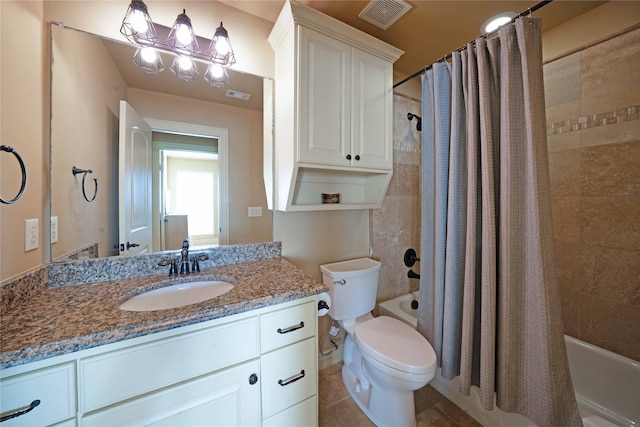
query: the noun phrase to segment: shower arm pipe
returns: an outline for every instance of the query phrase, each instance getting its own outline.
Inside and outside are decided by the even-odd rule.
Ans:
[[[527,16],[552,2],[554,0],[543,0],[515,17],[506,25],[509,25],[513,23],[518,19],[522,17]],[[394,84],[393,89],[423,74],[432,68],[434,64],[431,64],[412,74],[399,82]],[[475,44],[475,40],[473,40],[455,50],[455,52],[461,52],[466,49],[468,44]],[[452,57],[452,52],[435,61],[435,63],[446,61]],[[499,29],[496,29],[495,31],[481,35],[479,38],[487,38],[498,33]]]

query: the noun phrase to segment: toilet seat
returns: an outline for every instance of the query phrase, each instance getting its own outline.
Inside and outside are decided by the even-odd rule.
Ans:
[[[380,316],[359,324],[355,328],[354,338],[361,352],[365,355],[386,366],[408,374],[421,375],[430,375],[436,371],[436,356],[432,347],[426,339],[414,329],[399,320],[385,316]]]

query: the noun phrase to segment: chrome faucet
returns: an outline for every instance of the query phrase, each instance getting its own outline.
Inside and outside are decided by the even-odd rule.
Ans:
[[[189,243],[187,239],[183,240],[183,245],[180,254],[181,254],[180,269],[180,274],[189,274],[190,272],[188,254],[189,256]]]

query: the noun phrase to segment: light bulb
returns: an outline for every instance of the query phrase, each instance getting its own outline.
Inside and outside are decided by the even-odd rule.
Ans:
[[[133,10],[130,19],[130,24],[133,29],[138,33],[143,33],[147,32],[149,28],[145,16],[144,12],[137,10]]]
[[[220,78],[223,74],[223,70],[222,67],[216,64],[212,64],[209,68],[209,74],[211,78],[216,79]]]
[[[180,56],[179,59],[179,66],[181,70],[185,71],[189,71],[193,67],[193,63],[191,59],[191,58],[184,56]]]
[[[215,46],[215,48],[219,55],[224,56],[228,54],[230,49],[229,50],[229,45],[226,38],[222,37],[220,38],[219,38]]]
[[[182,42],[182,45],[187,46],[192,43],[192,38],[189,26],[183,24],[179,24],[176,30],[176,37],[181,44]]]
[[[157,59],[157,53],[154,48],[148,47],[143,47],[141,51],[141,56],[144,62],[151,64],[155,63]]]

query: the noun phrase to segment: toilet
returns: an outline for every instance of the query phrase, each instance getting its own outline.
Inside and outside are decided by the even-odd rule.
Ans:
[[[416,426],[414,400],[414,391],[424,386],[434,377],[436,369],[436,355],[428,341],[414,329],[399,320],[385,316],[373,317],[371,311],[375,306],[379,272],[382,263],[368,258],[360,258],[320,266],[324,284],[328,286],[331,299],[329,315],[343,327],[347,334],[344,345],[342,376],[345,387],[358,406],[377,427],[411,427]]]

